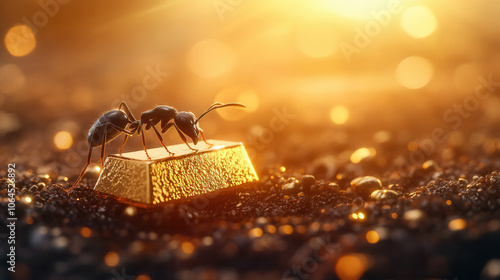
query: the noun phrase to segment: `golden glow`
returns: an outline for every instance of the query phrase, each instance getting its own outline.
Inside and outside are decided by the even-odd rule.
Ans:
[[[212,237],[211,236],[207,236],[202,239],[202,244],[205,246],[209,246],[213,245],[214,241]]]
[[[415,209],[411,210],[410,210],[404,213],[404,219],[408,221],[412,221],[421,220],[424,216],[424,214],[421,210]]]
[[[63,150],[65,150],[71,147],[73,143],[73,139],[70,133],[66,131],[60,131],[56,133],[54,137],[54,143],[58,149]]]
[[[342,106],[334,106],[330,111],[330,117],[332,121],[336,124],[344,124],[348,121],[350,116],[349,111],[346,107]]]
[[[416,89],[421,88],[428,84],[432,77],[434,71],[432,63],[427,59],[422,57],[416,56],[410,56],[401,61],[398,66],[396,70],[396,80],[403,86],[410,89]]]
[[[362,148],[358,149],[352,153],[350,158],[351,162],[356,164],[357,163],[361,162],[364,159],[370,157],[374,157],[376,154],[376,150],[373,148]]]
[[[369,261],[365,255],[359,254],[349,254],[339,258],[335,266],[335,271],[338,276],[341,280],[356,280],[360,279],[364,272],[368,269]]]
[[[268,233],[275,234],[277,231],[276,227],[273,225],[266,225],[266,227],[265,228]]]
[[[182,242],[181,244],[181,248],[183,252],[187,254],[191,254],[193,253],[195,249],[194,245],[190,242],[189,242],[185,241],[187,242]]]
[[[23,72],[17,65],[13,64],[8,64],[0,67],[0,93],[7,93],[16,91],[22,88],[25,84],[26,80],[25,76]]]
[[[378,233],[374,230],[373,230],[366,232],[366,236],[365,236],[368,243],[374,244],[378,242],[379,242],[380,238]]]
[[[454,231],[457,230],[461,230],[465,228],[466,226],[466,221],[462,219],[455,219],[451,221],[450,221],[448,225],[449,229]]]
[[[368,20],[373,18],[373,12],[375,12],[387,9],[388,4],[389,0],[320,0],[321,7],[329,11],[345,17],[356,19]]]
[[[252,112],[256,111],[259,105],[259,98],[256,92],[252,90],[248,89],[244,89],[244,90],[240,92],[237,98],[237,102],[245,104],[247,107],[245,110],[248,112]]]
[[[32,201],[31,197],[25,197],[24,199],[26,203],[31,203]]]
[[[36,41],[34,32],[29,26],[25,25],[16,25],[9,30],[5,36],[4,41],[7,49],[10,54],[17,57],[24,56],[28,54],[34,50],[36,46]]]
[[[108,157],[103,171],[94,189],[98,191],[119,196],[146,204],[161,204],[173,200],[197,196],[220,189],[233,187],[259,179],[252,165],[245,148],[241,143],[207,139],[212,144],[226,147],[216,150],[212,150],[203,141],[196,146],[203,152],[194,154],[188,149],[184,143],[169,146],[169,150],[176,155],[170,157],[163,147],[148,150],[151,157],[149,161],[143,160],[146,156],[144,151],[122,153],[127,159],[112,155]],[[132,186],[124,189],[123,185]]]
[[[384,143],[390,141],[392,137],[390,133],[390,132],[383,130],[382,131],[378,131],[378,132],[374,134],[373,138],[375,142],[382,143]]]
[[[392,213],[391,216],[393,219],[397,219],[398,218],[398,214],[396,213]]]
[[[216,111],[223,119],[230,121],[237,121],[243,118],[247,114],[251,112],[256,111],[259,105],[259,98],[256,92],[250,89],[243,87],[235,87],[233,88],[228,88],[220,91],[215,97],[214,102],[221,102],[225,103],[230,102],[236,102],[245,104],[248,108],[240,108],[232,107],[222,108]]]
[[[80,231],[80,233],[83,237],[87,238],[91,237],[92,233],[91,229],[87,227],[82,227]]]
[[[365,214],[363,212],[359,212],[357,213],[352,213],[351,216],[353,219],[358,219],[362,220],[365,219]]]
[[[189,52],[187,59],[187,65],[192,72],[201,77],[206,78],[212,78],[220,76],[230,71],[235,64],[236,56],[233,50],[225,44],[217,40],[203,40],[194,45]]]
[[[332,55],[337,47],[338,44],[337,39],[335,36],[335,30],[333,25],[330,25],[324,22],[306,22],[299,26],[296,34],[295,41],[297,46],[300,51],[308,56],[318,58],[326,57]]]
[[[283,234],[289,235],[293,233],[293,227],[290,225],[284,225],[280,227],[280,232]]]
[[[140,275],[136,277],[135,280],[150,280],[152,279],[148,276],[146,275]]]
[[[436,30],[437,26],[437,21],[432,11],[427,8],[428,7],[418,5],[420,6],[414,6],[406,9],[402,15],[401,20],[401,25],[404,31],[410,36],[414,38],[423,38],[428,36]]]
[[[447,200],[446,203],[448,205],[452,205],[452,201],[451,200]]]
[[[262,236],[263,234],[263,233],[262,229],[258,228],[255,228],[251,229],[248,233],[249,237],[253,238],[257,238]]]
[[[214,147],[213,145],[211,149],[216,150],[218,150],[225,147],[221,145],[215,145]]]
[[[105,264],[110,267],[114,267],[119,264],[120,260],[120,258],[116,252],[110,251],[105,255],[104,260]]]
[[[102,171],[100,170],[102,169],[98,166],[94,166],[95,170],[98,172]]]
[[[126,215],[130,216],[134,216],[136,214],[137,210],[136,208],[132,206],[127,206],[129,207],[126,207],[124,211]]]

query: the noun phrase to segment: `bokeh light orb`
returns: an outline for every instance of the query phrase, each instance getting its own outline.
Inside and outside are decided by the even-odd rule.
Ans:
[[[17,25],[8,30],[5,36],[4,41],[6,48],[10,54],[17,57],[24,56],[30,53],[35,49],[36,45],[36,41],[34,32],[29,26],[25,25]]]
[[[369,262],[366,256],[361,254],[349,254],[339,258],[335,266],[335,271],[339,278],[343,280],[357,280],[361,278],[364,273],[368,268]]]
[[[431,10],[424,6],[418,5],[406,9],[402,15],[401,20],[401,25],[404,31],[410,36],[414,38],[424,38],[432,34],[436,30],[437,26],[437,22],[436,18]]]
[[[113,251],[111,251],[107,253],[106,254],[104,257],[104,261],[106,265],[110,267],[114,267],[118,265],[120,263],[120,259],[119,255],[115,252]]]
[[[371,230],[367,232],[365,236],[368,243],[374,244],[379,242],[380,238],[379,234],[375,230]]]
[[[73,143],[73,139],[70,133],[66,131],[60,131],[56,133],[54,137],[54,143],[57,148],[61,150],[65,150],[70,148],[71,147]]]
[[[200,77],[205,78],[212,78],[220,76],[230,71],[234,66],[236,59],[235,52],[227,45],[217,40],[209,39],[196,43],[190,50],[187,57],[187,66],[191,71]]]
[[[350,116],[349,111],[346,107],[342,106],[334,106],[330,111],[330,117],[331,119],[334,123],[339,125],[344,124],[348,121]]]
[[[359,163],[363,160],[367,158],[371,158],[375,156],[376,154],[376,150],[373,148],[367,148],[363,147],[358,149],[352,153],[350,158],[351,162],[355,164]]]
[[[466,228],[466,221],[462,219],[453,219],[455,220],[451,220],[448,225],[449,229],[454,231],[457,230],[461,230],[465,228]]]
[[[236,121],[240,120],[247,114],[255,111],[258,109],[260,101],[259,97],[255,91],[246,87],[235,87],[221,90],[215,97],[214,102],[220,102],[224,103],[235,102],[245,104],[248,108],[240,108],[232,107],[222,108],[216,111],[223,119],[230,121]]]
[[[428,59],[418,56],[410,56],[401,61],[398,66],[395,73],[396,79],[401,86],[411,89],[418,89],[423,87],[428,84],[432,77],[434,72],[434,68],[432,64]]]

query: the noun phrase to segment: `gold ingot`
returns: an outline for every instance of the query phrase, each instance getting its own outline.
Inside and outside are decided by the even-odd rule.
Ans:
[[[200,142],[195,148],[199,151],[192,151],[184,143],[166,147],[176,155],[170,156],[163,147],[147,150],[151,158],[148,159],[144,150],[127,153],[110,155],[106,159],[103,170],[99,177],[94,189],[100,192],[114,195],[124,202],[151,205],[160,205],[172,201],[204,194],[217,190],[236,186],[250,182],[258,181],[258,177],[242,143],[214,140],[208,140],[212,147]]]

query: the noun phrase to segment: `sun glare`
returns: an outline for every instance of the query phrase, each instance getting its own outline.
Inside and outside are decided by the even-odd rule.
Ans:
[[[373,18],[373,15],[376,13],[389,8],[389,5],[393,5],[393,1],[383,0],[322,0],[320,2],[322,7],[323,7],[329,11],[337,14],[344,17],[355,19],[359,19],[364,20]],[[395,0],[394,3],[398,3]]]
[[[414,6],[405,10],[402,16],[401,21],[401,25],[404,31],[410,36],[414,38],[422,38],[426,37],[430,35],[436,30],[437,26],[437,21],[434,15],[431,10],[424,6]]]

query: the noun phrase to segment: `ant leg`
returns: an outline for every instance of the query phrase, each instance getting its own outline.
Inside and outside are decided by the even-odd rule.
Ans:
[[[130,130],[131,131],[121,128],[118,126],[112,123],[106,123],[107,126],[110,126],[115,129],[123,133],[125,133],[129,135],[130,136],[132,136],[135,132],[138,129]]]
[[[125,102],[126,101],[122,101],[119,106],[119,109],[122,109],[122,106],[124,110],[127,115],[128,118],[129,116],[129,120],[133,122],[136,121],[136,120],[133,114],[128,106]]]
[[[191,147],[188,143],[185,137],[182,133],[177,127],[176,125],[175,127],[179,135],[183,141],[190,149],[194,151],[198,151],[198,150]]]
[[[163,129],[162,127],[162,133],[165,133],[175,124],[171,122],[172,123],[168,123]]]
[[[203,131],[204,130],[199,129],[200,134],[203,140],[209,147],[213,147],[214,145],[215,144],[211,144],[207,142],[204,136]]]
[[[162,145],[171,156],[175,155],[173,154],[175,153],[170,152],[166,146],[164,145],[162,136],[160,134],[154,125],[153,128],[156,134]]]
[[[151,158],[148,153],[147,150],[145,138],[143,129],[142,128],[142,124],[140,124],[139,127],[139,134],[141,134],[142,138],[142,144],[145,151],[146,155],[148,159],[152,159]]]
[[[124,142],[122,144],[119,151],[119,154],[122,155],[122,152],[125,145],[127,141],[130,136],[127,134],[125,134]]]
[[[83,176],[84,176],[85,172],[90,164],[91,162],[92,152],[93,148],[90,144],[90,147],[88,157],[87,163],[83,170],[82,171],[78,178],[73,185],[68,191],[68,193],[72,191],[77,185]]]
[[[103,139],[101,147],[101,166],[104,167],[104,161],[105,151],[105,147],[107,140],[107,135],[108,123],[107,123],[104,128],[103,137]]]

